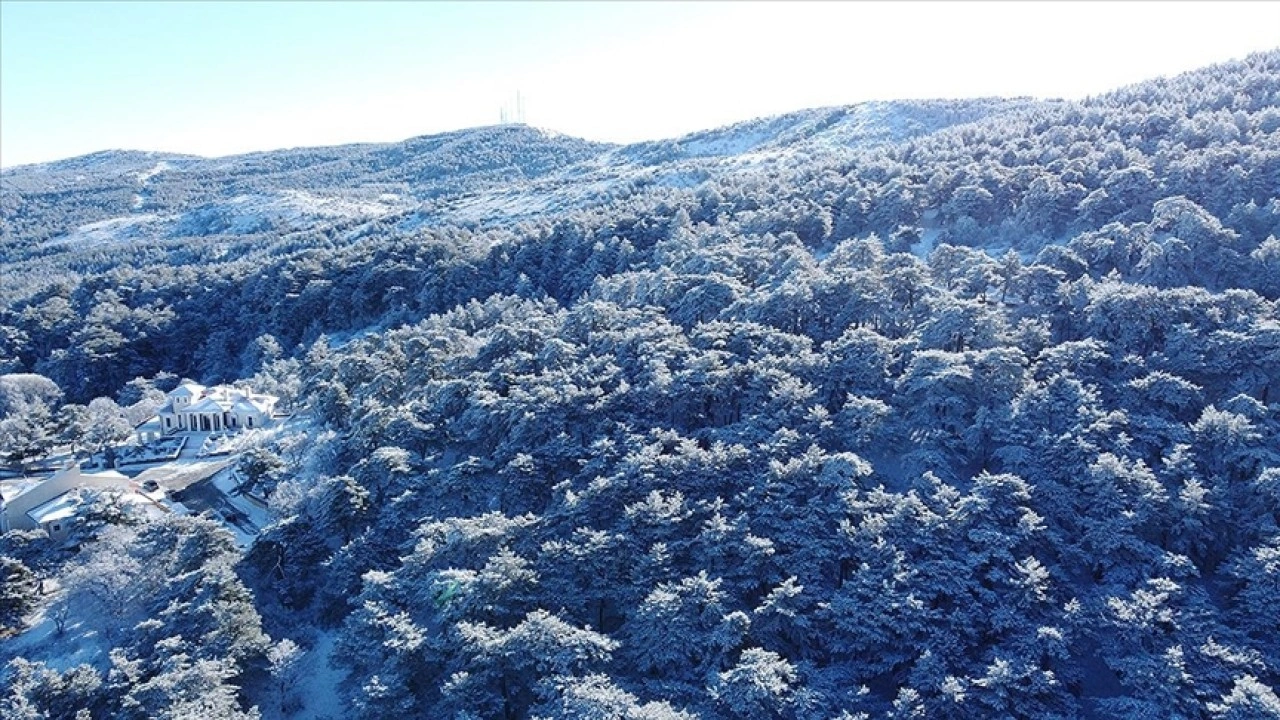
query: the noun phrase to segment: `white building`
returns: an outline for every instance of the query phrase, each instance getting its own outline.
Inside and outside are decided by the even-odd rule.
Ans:
[[[32,482],[25,478],[20,485],[6,483],[13,492],[1,492],[7,488],[0,488],[0,531],[44,529],[53,540],[65,539],[80,506],[86,497],[81,490],[92,490],[119,492],[123,502],[153,504],[159,512],[166,512],[156,502],[141,493],[133,481],[117,471],[82,473],[78,465],[73,464],[42,481]]]
[[[270,395],[254,393],[248,389],[224,385],[207,388],[199,384],[190,383],[179,386],[168,394],[169,400],[157,413],[163,434],[191,431],[216,431],[260,428],[271,424],[278,398]]]
[[[134,427],[135,440],[140,444],[144,444],[159,440],[163,435],[161,418],[154,416]]]

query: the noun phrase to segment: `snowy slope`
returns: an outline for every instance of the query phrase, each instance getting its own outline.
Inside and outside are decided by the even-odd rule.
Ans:
[[[396,218],[406,232],[421,226],[503,224],[610,203],[646,187],[691,189],[712,177],[754,171],[774,163],[797,165],[813,154],[847,153],[878,144],[901,141],[1036,104],[1027,100],[894,101],[808,110],[739,123],[670,140],[617,146],[587,141],[524,125],[493,126],[413,138],[397,143],[290,149],[211,159],[157,153],[109,151],[48,164],[16,167],[0,175],[6,208],[6,241],[30,238],[28,246],[68,250],[145,240],[202,236],[244,236],[318,229],[333,225]]]

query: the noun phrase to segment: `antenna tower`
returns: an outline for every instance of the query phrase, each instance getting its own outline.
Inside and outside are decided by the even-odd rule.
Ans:
[[[505,102],[500,107],[499,112],[500,124],[525,124],[525,114],[523,96],[518,89],[515,94],[514,108]]]

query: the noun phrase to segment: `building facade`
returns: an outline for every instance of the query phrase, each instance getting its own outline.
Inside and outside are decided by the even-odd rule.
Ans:
[[[169,401],[159,410],[158,415],[161,430],[165,435],[180,432],[212,432],[266,427],[271,424],[278,399],[274,396],[252,392],[248,389],[224,385],[209,387],[187,382],[168,393]]]

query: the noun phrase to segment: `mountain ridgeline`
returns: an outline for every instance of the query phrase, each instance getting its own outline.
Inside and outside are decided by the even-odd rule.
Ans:
[[[289,696],[283,640],[333,674],[334,718],[1280,718],[1280,175],[1280,50],[1078,101],[1003,100],[903,101],[804,111],[668,140],[623,146],[588,142],[521,125],[482,128],[389,143],[287,150],[220,158],[114,151],[0,172],[0,372],[44,375],[72,406],[183,375],[208,384],[246,377],[311,421],[257,450],[256,492],[267,495],[274,521],[242,554],[211,521],[190,517],[132,525],[127,513],[105,513],[80,534],[80,553],[56,556],[12,532],[0,541],[0,560],[57,578],[104,568],[115,552],[183,579],[148,583],[96,656],[11,660],[0,710],[5,717],[178,717],[206,698],[202,717],[317,717],[305,698]]]

